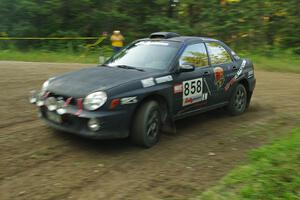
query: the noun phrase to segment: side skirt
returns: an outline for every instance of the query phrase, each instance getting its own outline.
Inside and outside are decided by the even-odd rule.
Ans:
[[[183,118],[195,115],[206,112],[212,110],[226,106],[229,103],[227,102],[223,102],[221,103],[220,103],[210,106],[202,108],[195,110],[190,111],[183,113],[178,114],[174,116],[174,120],[176,120],[183,119]]]

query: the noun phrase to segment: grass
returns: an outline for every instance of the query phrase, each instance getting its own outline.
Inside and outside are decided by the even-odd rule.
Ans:
[[[32,50],[23,52],[14,50],[0,50],[0,60],[28,61],[39,62],[61,62],[84,63],[99,63],[99,55],[101,54],[96,51],[90,52],[85,56],[83,56],[79,53],[57,52],[44,51]],[[288,72],[296,73],[300,73],[300,57],[294,54],[288,53],[284,53],[280,56],[279,53],[276,53],[271,56],[266,56],[246,53],[242,53],[241,56],[249,58],[254,61],[255,69],[271,71]],[[109,47],[107,45],[102,49],[105,49],[105,54],[108,58],[112,53]]]
[[[300,200],[300,127],[292,130],[288,135],[283,138],[274,140],[272,144],[264,146],[251,152],[249,156],[250,163],[234,170],[224,177],[218,184],[218,185],[208,190],[194,199],[201,200],[279,200],[283,199],[290,200]]]
[[[77,63],[98,63],[99,61],[99,55],[96,53],[91,53],[85,56],[84,56],[79,53],[57,52],[37,51],[38,50],[25,51],[25,52],[13,50],[1,50],[0,53],[0,60],[22,61],[37,62],[56,62]]]
[[[287,54],[287,53],[282,55],[276,54],[272,56],[266,56],[250,54],[246,54],[246,57],[250,58],[253,61],[255,69],[270,71],[285,72],[300,73],[300,58],[299,54],[298,56],[294,54]]]

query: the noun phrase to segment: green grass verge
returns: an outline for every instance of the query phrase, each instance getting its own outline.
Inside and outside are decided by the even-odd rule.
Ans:
[[[36,51],[38,50],[30,51],[24,51],[24,52],[12,50],[1,50],[0,53],[0,60],[19,61],[40,62],[51,62],[82,63],[98,63],[99,61],[99,54],[95,53],[90,53],[85,56],[82,56],[82,55],[78,53],[58,52]]]
[[[285,53],[281,55],[277,53],[271,56],[265,56],[253,54],[248,54],[246,53],[241,55],[244,56],[252,60],[254,64],[255,69],[257,69],[269,71],[285,72],[300,73],[300,58],[299,54],[298,56],[294,54]]]
[[[14,50],[0,50],[0,60],[28,61],[39,62],[62,62],[85,63],[99,63],[99,55],[101,54],[96,51],[90,52],[85,56],[81,56],[79,53],[57,52],[41,51],[35,50],[27,51],[23,52]],[[253,61],[256,69],[271,71],[290,72],[296,73],[300,73],[300,57],[293,54],[283,53],[285,54],[279,55],[278,53],[272,56],[268,56],[258,55],[246,53],[242,53],[241,56],[249,58]],[[105,54],[108,58],[112,53],[110,47],[107,46],[103,48],[105,50]]]
[[[275,140],[271,145],[267,145],[255,150],[250,153],[250,164],[238,168],[234,170],[222,179],[219,184],[203,193],[195,199],[202,200],[262,200],[278,200],[282,199],[293,200],[300,200],[300,128],[292,130],[289,135],[284,138]]]

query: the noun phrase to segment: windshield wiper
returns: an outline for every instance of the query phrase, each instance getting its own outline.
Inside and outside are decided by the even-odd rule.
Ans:
[[[145,71],[142,69],[138,68],[126,65],[118,65],[115,67],[126,69],[132,69],[140,71]]]

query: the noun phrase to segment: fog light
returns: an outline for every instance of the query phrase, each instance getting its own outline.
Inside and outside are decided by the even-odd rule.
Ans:
[[[98,131],[100,128],[100,123],[98,119],[92,118],[94,119],[90,119],[88,122],[88,126],[90,130],[94,131]]]
[[[44,105],[44,101],[40,100],[39,99],[36,103],[37,106],[40,107]]]
[[[60,108],[55,111],[60,115],[62,115],[66,113],[66,109],[64,108]]]
[[[45,104],[49,111],[53,111],[57,109],[58,107],[58,105],[56,99],[54,97],[50,97],[46,99]]]

